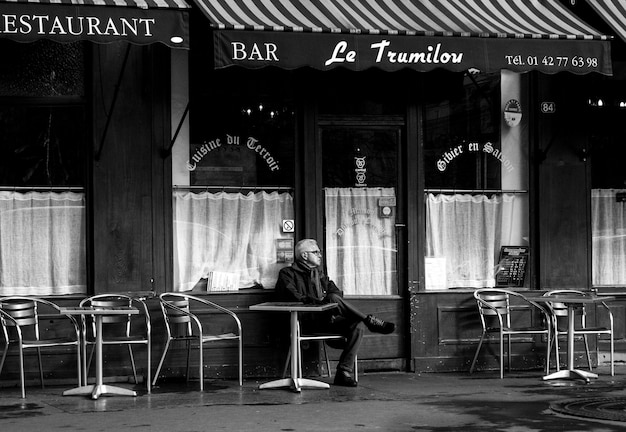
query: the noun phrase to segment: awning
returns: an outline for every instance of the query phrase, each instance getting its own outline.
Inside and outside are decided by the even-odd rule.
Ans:
[[[626,42],[626,0],[586,0],[592,7],[616,33],[620,38]]]
[[[362,70],[374,67],[390,71],[407,68],[426,72],[440,67],[457,72],[473,68],[488,72],[504,69],[520,72],[536,70],[548,73],[567,71],[579,74],[597,72],[608,75],[612,73],[609,36],[602,35],[555,0],[250,0],[195,0],[208,18],[214,30],[214,56],[216,69],[236,65],[249,68],[273,66],[289,69],[308,67],[323,70],[339,67]]]
[[[141,45],[156,43],[162,43],[173,48],[189,48],[189,23],[188,10],[190,6],[183,0],[0,0],[0,37],[22,42],[30,42],[41,39],[48,39],[59,42],[72,42],[83,40],[99,43],[107,43],[115,41],[126,41],[130,43]]]

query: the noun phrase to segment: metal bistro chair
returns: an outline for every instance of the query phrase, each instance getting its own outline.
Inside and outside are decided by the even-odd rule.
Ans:
[[[574,337],[581,335],[584,343],[589,370],[592,370],[592,365],[587,338],[589,334],[598,336],[602,334],[610,335],[610,351],[611,375],[614,376],[614,350],[613,327],[614,322],[612,313],[606,302],[600,302],[599,305],[603,311],[605,311],[609,321],[608,326],[588,326],[586,320],[587,312],[584,305],[575,310],[575,324]],[[552,315],[553,325],[553,330],[556,360],[556,371],[560,370],[559,341],[559,336],[563,336],[567,337],[568,331],[568,308],[566,304],[559,302],[549,302],[548,305]],[[568,290],[554,290],[546,292],[543,296],[557,295],[561,294],[565,295],[586,296],[585,292],[577,290]]]
[[[511,336],[518,335],[545,335],[547,339],[546,366],[546,375],[549,371],[549,366],[551,330],[551,318],[548,311],[536,303],[528,299],[522,294],[509,290],[493,288],[479,289],[474,292],[474,298],[476,299],[482,327],[482,334],[470,368],[470,373],[473,372],[483,342],[488,334],[497,334],[499,343],[500,369],[500,379],[504,377],[504,339],[506,335],[508,348],[507,354],[509,372],[511,368]],[[544,319],[543,325],[535,325],[515,327],[512,323],[511,315],[514,308],[511,304],[511,298],[517,299],[521,307],[539,312]]]
[[[199,360],[199,369],[200,391],[204,389],[203,358],[204,343],[224,341],[238,341],[238,365],[239,385],[243,385],[243,351],[241,322],[235,313],[210,301],[191,295],[180,293],[163,293],[159,297],[167,332],[167,338],[162,356],[154,376],[153,386],[155,385],[172,341],[185,341],[187,348],[186,373],[187,380],[189,380],[189,363],[191,346],[192,342],[198,342]],[[213,332],[209,333],[209,329],[226,325],[222,321],[210,323],[208,319],[200,320],[198,308],[203,309],[202,312],[216,312],[221,315],[225,314],[230,317],[231,326],[236,327],[236,332],[229,332],[223,333]]]
[[[29,349],[36,349],[38,360],[41,386],[44,387],[44,377],[41,356],[41,348],[47,348],[65,346],[76,346],[78,386],[82,386],[81,371],[80,329],[76,318],[60,313],[60,307],[49,301],[32,297],[16,296],[0,298],[0,324],[5,345],[0,362],[0,374],[3,368],[10,345],[16,343],[19,350],[20,381],[22,398],[25,398],[24,352]],[[71,334],[58,336],[55,334],[58,327],[45,328],[39,323],[44,319],[48,320],[51,318],[67,320],[71,325]]]
[[[96,295],[83,299],[80,303],[80,307],[101,307],[105,308],[126,307],[134,307],[140,310],[143,319],[133,322],[132,315],[116,314],[102,316],[102,325],[103,329],[102,346],[121,345],[127,346],[132,368],[135,384],[139,383],[137,375],[132,346],[137,345],[145,345],[147,351],[146,380],[147,392],[151,394],[151,327],[150,316],[147,305],[140,299],[128,295],[111,293]],[[88,318],[83,315],[83,370],[85,382],[87,382],[87,376],[93,355],[96,341],[96,324],[94,315]],[[93,346],[87,363],[86,359],[87,344]]]
[[[326,365],[326,369],[329,377],[331,375],[330,362],[327,350],[327,341],[334,340],[344,341],[346,340],[345,336],[338,334],[330,334],[324,333],[308,335],[302,335],[301,332],[300,326],[298,326],[297,336],[299,353],[298,354],[299,377],[302,377],[302,360],[301,343],[307,341],[317,341],[322,343],[323,352]],[[289,370],[289,366],[292,353],[290,346],[288,353],[283,372],[283,377],[287,376],[287,371]],[[355,381],[358,381],[358,360],[355,355],[354,368],[354,377]]]

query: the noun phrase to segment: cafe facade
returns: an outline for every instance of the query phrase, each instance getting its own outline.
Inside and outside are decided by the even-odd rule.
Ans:
[[[250,305],[274,299],[273,289],[279,269],[292,263],[294,242],[302,238],[317,238],[323,251],[326,271],[357,307],[397,324],[393,335],[366,334],[359,356],[359,370],[467,371],[481,332],[473,290],[496,286],[525,291],[571,288],[619,293],[626,284],[619,197],[626,192],[619,170],[619,99],[610,115],[599,111],[620,82],[622,42],[609,35],[619,35],[590,3],[491,1],[455,5],[439,0],[412,2],[328,2],[197,0],[185,2],[79,6],[36,4],[59,14],[31,10],[32,4],[3,2],[0,44],[13,62],[1,67],[1,132],[0,295],[42,295],[63,303],[74,303],[91,294],[129,291],[147,297],[153,313],[153,358],[159,358],[163,325],[155,295],[169,291],[192,291],[237,312],[243,323],[245,377],[272,376],[282,373],[286,352],[286,319],[248,309]],[[513,366],[532,369],[543,364],[541,339],[522,339],[515,344]],[[228,349],[209,349],[207,368],[224,377],[236,376],[236,356]],[[624,339],[626,318],[620,300],[613,305],[617,339]],[[484,350],[478,368],[497,368],[497,358]],[[105,363],[126,370],[126,361],[105,353]],[[169,363],[162,374],[184,374],[184,364]],[[587,15],[606,26],[606,32],[588,24]],[[311,344],[304,357],[314,359],[319,351]],[[65,369],[62,351],[54,359]],[[603,361],[600,342],[595,361]]]

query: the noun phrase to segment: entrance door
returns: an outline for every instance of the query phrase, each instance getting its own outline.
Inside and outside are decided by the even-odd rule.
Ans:
[[[328,274],[344,292],[345,296],[358,296],[356,300],[363,311],[396,323],[398,330],[390,337],[370,334],[366,335],[363,353],[359,354],[359,360],[388,361],[404,368],[402,336],[405,331],[403,322],[402,280],[405,276],[400,272],[403,253],[399,248],[404,222],[402,203],[399,151],[401,147],[403,123],[377,123],[369,121],[366,125],[362,122],[350,122],[320,126],[318,130],[319,149],[321,149],[323,217],[325,260]]]

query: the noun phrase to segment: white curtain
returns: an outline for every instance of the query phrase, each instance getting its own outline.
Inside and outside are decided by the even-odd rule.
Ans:
[[[32,192],[22,193],[10,191],[0,191],[0,295],[52,295],[86,293],[86,271],[85,212],[84,194],[71,192]]]
[[[445,258],[446,287],[475,288],[495,286],[494,273],[502,241],[509,243],[508,234],[512,229],[511,225],[514,221],[516,198],[514,194],[506,194],[490,197],[482,195],[456,194],[452,195],[442,194],[437,195],[428,193],[426,199],[426,257]]]
[[[293,199],[291,194],[275,192],[270,193],[262,192],[244,194],[223,192],[213,193],[208,192],[198,193],[174,191],[174,231],[175,291],[189,291],[202,278],[206,278],[210,272],[220,272],[235,273],[239,275],[240,287],[251,287],[259,284],[268,289],[274,289],[279,269],[288,264],[277,262],[276,242],[280,239],[293,238],[292,234],[282,232],[282,220],[294,218]]]
[[[617,193],[626,193],[625,189],[592,189],[592,285],[626,285],[626,202],[618,202],[616,198]]]
[[[326,240],[325,250],[328,275],[347,295],[384,295],[397,294],[396,267],[397,251],[395,231],[395,207],[387,218],[382,216],[379,205],[379,199],[395,198],[395,188],[325,188]]]

